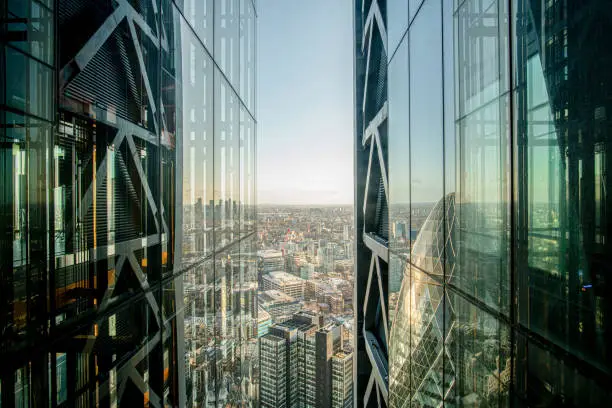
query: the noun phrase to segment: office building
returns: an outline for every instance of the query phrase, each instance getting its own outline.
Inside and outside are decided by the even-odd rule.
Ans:
[[[315,407],[330,408],[332,405],[332,358],[335,353],[341,351],[342,345],[342,327],[331,324],[329,324],[316,331],[315,336],[315,379],[316,383],[315,400]]]
[[[270,327],[270,333],[261,339],[271,339],[282,339],[282,345],[274,348],[261,349],[266,352],[266,360],[273,361],[280,367],[278,371],[286,373],[284,377],[285,384],[281,387],[275,384],[276,376],[268,376],[262,369],[260,387],[261,385],[262,404],[276,401],[284,403],[288,407],[299,407],[314,406],[314,398],[315,376],[314,366],[309,365],[314,363],[315,349],[308,344],[311,340],[314,344],[314,336],[319,327],[319,317],[315,314],[304,312],[298,312],[292,318],[282,323],[276,324]],[[271,395],[272,390],[283,395]],[[309,392],[305,393],[308,385]],[[264,391],[267,396],[263,397]]]
[[[260,408],[282,408],[289,407],[287,399],[287,391],[286,389],[289,376],[287,370],[287,365],[283,362],[287,361],[285,339],[268,333],[259,340],[260,346],[260,373],[261,377],[260,388]]]
[[[611,140],[612,79],[607,31],[612,4],[603,1],[493,0],[435,0],[391,1],[355,1],[356,159],[356,216],[356,398],[381,406],[570,406],[591,407],[608,406],[611,397],[612,357],[610,346],[612,300],[609,295],[609,265],[612,261],[609,214],[612,208],[609,177]],[[389,298],[395,308],[393,322],[388,326]],[[383,325],[370,321],[372,306]],[[363,295],[372,286],[382,288],[372,296]],[[366,285],[368,278],[383,285]]]
[[[298,355],[298,349],[303,349],[305,337],[312,335],[318,327],[319,319],[316,315],[305,312],[301,312],[296,314],[288,321],[275,325],[270,328],[270,333],[282,338],[285,340],[286,354],[285,364],[287,373],[286,380],[286,398],[288,407],[300,407],[300,402],[298,396],[298,388],[305,382],[304,361],[304,356]]]
[[[261,290],[267,291],[268,290],[277,290],[295,298],[303,299],[304,295],[305,281],[301,278],[291,274],[281,271],[275,271],[263,276]]]
[[[307,263],[300,267],[300,277],[305,280],[309,280],[313,279],[315,267],[312,263]],[[306,292],[306,288],[305,286],[305,290]]]
[[[260,250],[257,252],[259,272],[261,276],[273,271],[280,271],[284,270],[285,266],[285,262],[283,252],[276,250],[269,249],[265,250]]]
[[[353,356],[352,352],[347,352],[341,351],[336,353],[332,357],[332,386],[331,390],[332,394],[332,408],[353,408]]]
[[[262,353],[267,353],[267,361],[275,361],[278,366],[283,365],[277,371],[285,373],[286,383],[282,386],[278,385],[276,376],[267,376],[263,369],[264,362],[262,357],[261,388],[261,401],[276,401],[288,407],[343,407],[352,405],[352,353],[343,351],[342,326],[331,324],[320,327],[321,318],[313,313],[302,312],[294,314],[290,320],[270,326],[269,334],[261,338],[267,342],[274,341],[274,348],[261,346]],[[282,351],[277,345],[277,339],[284,339],[284,347]],[[268,393],[272,390],[284,394],[273,396],[269,394],[264,398],[264,392]]]
[[[257,337],[259,338],[269,333],[269,328],[272,324],[272,318],[270,314],[260,306],[258,308],[258,312],[257,323],[258,321],[257,330]]]
[[[0,406],[12,406],[166,406],[195,407],[232,405],[257,406],[257,370],[253,297],[247,287],[258,280],[255,238],[255,2],[248,0],[190,1],[66,0],[0,0],[2,27],[0,83],[0,185],[0,225]]]
[[[277,290],[266,290],[268,291],[263,291],[258,294],[258,305],[271,315],[273,323],[278,323],[290,319],[292,315],[300,311],[302,307],[301,301]]]
[[[385,0],[354,0],[353,4],[354,30],[354,78],[355,82],[354,101],[354,170],[355,187],[354,218],[355,255],[354,276],[354,359],[356,363],[354,381],[355,400],[366,406],[388,406],[388,356],[387,349],[388,327],[387,311],[388,301],[388,209],[389,193],[387,163],[387,128],[388,124],[387,81],[387,33],[386,28],[387,6]]]

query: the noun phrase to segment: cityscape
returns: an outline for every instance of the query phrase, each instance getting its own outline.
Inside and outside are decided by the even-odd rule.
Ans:
[[[259,205],[258,210],[257,252],[259,281],[258,300],[259,304],[258,333],[260,344],[260,407],[353,407],[353,305],[354,231],[352,206],[283,206]],[[286,361],[285,365],[279,365],[279,361]]]
[[[0,0],[0,408],[443,408],[608,408],[612,397],[612,181],[612,53],[609,46],[612,2],[603,0]]]

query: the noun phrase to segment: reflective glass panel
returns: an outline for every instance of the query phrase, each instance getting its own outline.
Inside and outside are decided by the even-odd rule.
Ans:
[[[408,28],[408,0],[387,0],[387,19],[388,35],[389,57],[390,59],[392,57],[398,45]]]
[[[447,292],[446,322],[445,329],[445,358],[449,360],[445,367],[445,384],[449,383],[454,385],[445,399],[451,404],[460,401],[462,406],[470,405],[504,407],[509,405],[509,390],[511,375],[511,353],[510,332],[508,327],[493,316],[456,294]]]
[[[410,184],[411,220],[410,233],[415,235],[413,246],[411,250],[411,262],[426,272],[442,276],[442,260],[440,256],[443,252],[443,225],[442,220],[443,208],[434,213],[434,208],[438,202],[442,202],[444,192],[443,167],[442,98],[441,15],[439,2],[427,1],[412,24],[409,35],[410,83]],[[422,232],[426,223],[428,227]]]
[[[388,151],[389,189],[390,249],[408,257],[410,249],[411,232],[410,227],[410,150],[409,125],[408,40],[404,39],[401,43],[389,66],[389,81],[394,85],[389,87],[389,147]],[[394,278],[390,277],[390,285]],[[398,280],[401,282],[401,275]]]
[[[239,34],[240,30],[240,19],[239,0],[216,0],[214,7],[214,36],[215,40],[214,51],[214,57],[221,70],[234,89],[239,89],[239,79],[240,74],[239,70],[240,48]]]
[[[215,135],[214,147],[215,173],[214,177],[215,233],[216,249],[221,248],[229,244],[238,236],[239,228],[239,138],[239,114],[240,102],[233,90],[221,75],[219,70],[215,69],[214,85],[215,117],[215,125],[214,129]]]
[[[183,22],[181,26],[181,60],[182,127],[180,135],[182,144],[182,167],[178,170],[182,172],[183,232],[182,253],[184,266],[197,261],[212,252],[213,248],[213,224],[214,210],[213,175],[214,148],[213,121],[214,110],[213,103],[213,63],[202,46],[192,33],[189,27]]]

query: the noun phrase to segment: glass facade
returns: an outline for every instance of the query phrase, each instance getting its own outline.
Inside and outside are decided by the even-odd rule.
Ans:
[[[612,378],[610,273],[612,228],[608,216],[612,208],[608,175],[612,137],[608,113],[612,107],[612,80],[605,28],[611,21],[612,5],[598,0],[575,2],[559,0],[426,0],[416,1],[388,0],[388,81],[389,265],[389,304],[392,323],[389,340],[389,404],[394,407],[607,406],[611,395],[609,385]]]
[[[389,262],[389,190],[387,164],[387,140],[389,108],[387,101],[387,69],[388,39],[386,25],[387,8],[386,1],[367,0],[353,2],[355,38],[354,47],[354,74],[355,84],[354,101],[355,133],[354,140],[355,192],[354,213],[355,227],[354,320],[354,401],[365,406],[388,406],[388,340],[390,315],[388,309],[389,270],[395,266]],[[397,41],[399,32],[389,33],[393,41]],[[398,3],[395,9],[405,9]]]
[[[0,407],[51,406],[256,406],[258,390],[255,218],[255,130],[256,9],[253,0],[1,0],[2,32],[0,82],[0,161],[2,230],[0,253]]]

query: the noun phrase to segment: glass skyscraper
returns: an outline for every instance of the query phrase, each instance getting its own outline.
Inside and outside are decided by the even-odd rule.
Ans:
[[[379,46],[387,56],[388,106],[387,133],[381,135],[388,166],[388,247],[389,251],[388,304],[390,327],[388,346],[388,405],[395,407],[497,407],[508,406],[571,407],[609,406],[612,375],[612,302],[610,285],[612,258],[612,203],[609,154],[612,150],[612,71],[607,28],[612,21],[612,4],[606,1],[526,0],[392,0],[373,2],[386,18],[378,29],[388,37],[381,44],[367,43],[364,48]],[[356,18],[356,43],[368,38],[359,31],[368,25]],[[359,175],[361,140],[366,137],[357,130],[357,167]],[[367,16],[369,2],[356,2],[355,9]],[[356,293],[369,282],[357,275]],[[363,91],[363,79],[356,75],[357,96]],[[370,71],[380,65],[370,62]]]
[[[256,406],[258,391],[257,330],[257,259],[255,247],[255,136],[256,2],[249,0],[1,0],[0,5],[1,27],[0,68],[0,192],[0,407],[62,406],[175,406],[186,407]]]
[[[387,163],[388,118],[389,110],[387,99],[387,58],[388,53],[386,23],[387,13],[385,1],[369,0],[360,1],[354,0],[353,8],[355,36],[354,47],[354,77],[355,81],[354,104],[354,131],[355,201],[354,205],[355,235],[354,316],[354,401],[360,406],[388,406],[388,359],[389,315],[388,311],[389,229],[389,189]]]

